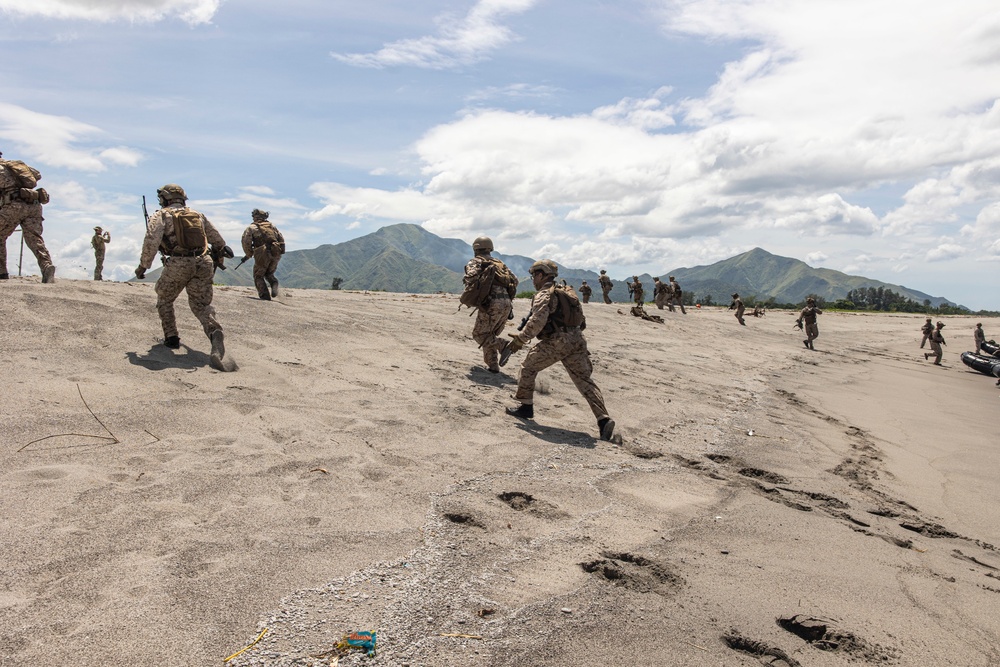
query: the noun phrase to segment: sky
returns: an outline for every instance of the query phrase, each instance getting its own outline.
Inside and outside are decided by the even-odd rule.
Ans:
[[[466,240],[488,234],[500,253],[552,258],[564,265],[622,276],[709,264],[757,247],[810,264],[898,284],[979,309],[1000,310],[1000,10],[995,0],[807,0],[368,0],[29,0],[0,0],[0,147],[6,159],[20,159],[40,170],[52,202],[45,207],[45,238],[62,278],[88,278],[93,269],[90,241],[95,224],[111,231],[105,277],[126,280],[137,266],[143,232],[142,196],[155,211],[157,187],[178,182],[236,250],[253,208],[267,209],[293,250],[345,241],[399,222],[415,223],[440,236]],[[16,275],[20,233],[8,240],[8,271]],[[35,259],[26,252],[22,273],[38,275]]]

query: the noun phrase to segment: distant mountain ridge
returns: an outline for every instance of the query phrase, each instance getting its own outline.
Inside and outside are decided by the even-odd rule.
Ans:
[[[333,280],[339,277],[341,289],[423,293],[461,293],[464,266],[473,255],[471,245],[459,239],[444,239],[418,225],[403,223],[384,227],[370,234],[337,244],[327,244],[311,249],[291,251],[284,255],[276,275],[283,286],[294,288],[330,289]],[[774,255],[758,247],[750,251],[710,265],[665,270],[658,275],[665,281],[669,275],[675,276],[685,292],[694,294],[699,301],[709,294],[716,303],[728,304],[731,293],[738,292],[745,297],[753,296],[762,302],[772,296],[778,303],[799,303],[812,293],[831,301],[844,298],[849,290],[864,287],[885,287],[921,303],[928,299],[933,306],[953,303],[946,299],[901,286],[828,269],[814,268],[799,260]],[[560,277],[578,289],[584,279],[594,288],[595,298],[600,299],[599,273],[560,266]],[[533,290],[527,271],[534,260],[524,256],[493,253],[507,264],[522,281],[521,290]],[[217,271],[215,279],[217,284],[253,286],[251,262],[237,270]],[[612,277],[615,285],[611,295],[614,301],[629,301],[626,280]],[[638,276],[650,298],[652,291],[652,275],[645,273]],[[152,271],[145,280],[155,280],[159,271]]]

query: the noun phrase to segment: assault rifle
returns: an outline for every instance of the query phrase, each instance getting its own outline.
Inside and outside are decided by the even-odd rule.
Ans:
[[[145,221],[145,225],[148,232],[149,224],[149,215],[148,213],[145,195],[143,195],[142,200],[142,208]],[[166,259],[164,249],[162,241],[159,248],[159,253],[161,261],[161,264],[165,264]]]
[[[224,246],[221,248],[217,248],[214,246],[210,246],[210,255],[216,269],[226,270],[225,263],[224,265],[225,258],[233,258],[234,254],[228,246]]]
[[[234,268],[234,270],[236,270],[240,268],[251,256],[249,255],[245,255],[241,260]]]

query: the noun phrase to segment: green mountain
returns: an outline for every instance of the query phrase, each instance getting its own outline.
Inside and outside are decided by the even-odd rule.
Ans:
[[[465,265],[473,255],[471,245],[461,240],[442,238],[415,224],[395,224],[343,243],[285,253],[275,276],[285,287],[329,289],[334,279],[340,278],[342,289],[420,293],[461,292]],[[673,274],[686,292],[700,300],[710,294],[716,303],[728,303],[732,291],[764,301],[771,297],[780,303],[799,303],[812,293],[831,301],[844,298],[849,290],[864,287],[885,287],[921,303],[928,299],[934,307],[950,301],[904,287],[828,269],[815,269],[799,260],[773,255],[758,247],[748,252],[710,265],[664,271],[658,275],[665,281]],[[229,260],[229,270],[216,272],[217,284],[252,286],[252,261],[235,271],[235,261]],[[560,277],[578,289],[584,279],[594,288],[594,299],[600,300],[599,273],[560,266]],[[521,291],[534,289],[527,271],[534,260],[528,257],[495,253],[521,279]],[[623,302],[629,301],[626,280],[632,281],[633,276],[613,278],[612,300]],[[646,273],[639,275],[648,299],[652,296],[653,277]],[[149,272],[146,281],[154,281],[159,270]]]
[[[675,276],[685,291],[693,291],[699,299],[710,294],[716,303],[728,303],[733,292],[738,292],[742,297],[755,296],[759,301],[773,297],[778,303],[800,303],[807,295],[814,294],[830,301],[844,298],[851,289],[873,287],[884,287],[920,303],[929,300],[933,306],[953,303],[942,297],[934,297],[916,290],[859,276],[854,276],[830,269],[812,268],[800,260],[773,255],[759,247],[747,252],[711,265],[676,269],[670,273]]]

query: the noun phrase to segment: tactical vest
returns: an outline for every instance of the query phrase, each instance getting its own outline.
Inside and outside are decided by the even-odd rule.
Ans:
[[[270,221],[259,221],[254,223],[256,233],[252,234],[255,247],[265,246],[270,250],[277,249],[280,255],[285,252],[285,244],[280,234]]]
[[[485,306],[491,295],[495,284],[504,289],[509,298],[513,298],[516,294],[518,280],[506,265],[498,259],[484,256],[480,261],[478,270],[475,274],[464,277],[465,288],[460,298],[460,303],[470,308],[480,308]]]
[[[550,314],[542,333],[547,337],[558,331],[565,331],[571,328],[578,328],[582,330],[586,328],[586,322],[584,312],[580,301],[572,287],[560,285],[553,285],[550,298],[556,300],[556,307]]]

